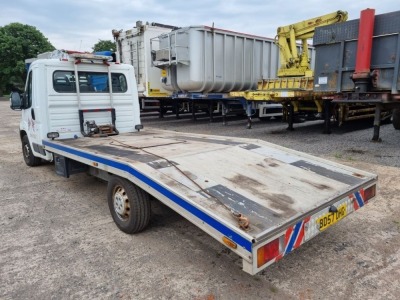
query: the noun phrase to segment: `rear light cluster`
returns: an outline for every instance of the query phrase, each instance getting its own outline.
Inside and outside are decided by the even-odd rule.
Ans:
[[[271,241],[257,249],[257,267],[259,268],[271,261],[276,260],[282,257],[284,253],[284,245],[285,235],[283,235]],[[376,196],[376,186],[375,184],[363,190],[363,194],[364,202],[367,203],[371,199]],[[305,223],[309,221],[309,217],[308,220],[304,220]],[[299,246],[294,246],[295,249]]]
[[[272,260],[279,256],[281,254],[280,247],[280,238],[278,238],[260,247],[257,251],[257,266],[258,268]]]
[[[367,201],[373,198],[374,196],[375,198],[376,192],[376,185],[373,185],[368,188],[364,190],[364,201]]]

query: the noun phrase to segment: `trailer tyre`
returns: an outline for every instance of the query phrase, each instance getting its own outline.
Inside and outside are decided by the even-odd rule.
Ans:
[[[27,135],[24,135],[22,138],[22,151],[24,160],[26,164],[27,165],[31,167],[37,166],[41,163],[41,159],[33,155],[32,149],[30,145],[29,140]]]
[[[398,107],[397,109],[393,109],[392,122],[393,126],[396,130],[400,130],[400,110]]]
[[[149,194],[144,191],[143,190],[127,180],[116,176],[112,176],[108,183],[107,194],[109,208],[113,219],[119,229],[124,232],[130,234],[142,231],[148,224],[150,220],[151,211]]]

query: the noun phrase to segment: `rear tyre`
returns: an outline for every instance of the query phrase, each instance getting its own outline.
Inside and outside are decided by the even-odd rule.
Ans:
[[[124,232],[130,234],[142,231],[148,224],[150,220],[151,212],[149,194],[144,191],[143,190],[127,180],[116,176],[112,176],[108,184],[107,195],[109,208],[113,219],[119,229]]]
[[[393,109],[393,113],[392,122],[393,126],[396,130],[400,130],[400,109],[396,108],[398,109]]]
[[[29,140],[27,135],[24,135],[22,139],[22,151],[24,160],[26,164],[27,165],[31,167],[37,166],[40,165],[41,161],[41,159],[37,157],[34,156],[33,153],[32,149],[30,145]]]

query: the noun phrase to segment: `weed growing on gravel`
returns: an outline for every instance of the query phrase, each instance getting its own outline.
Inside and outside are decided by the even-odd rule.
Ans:
[[[340,153],[336,152],[334,155],[335,158],[339,159],[343,158],[343,155]]]

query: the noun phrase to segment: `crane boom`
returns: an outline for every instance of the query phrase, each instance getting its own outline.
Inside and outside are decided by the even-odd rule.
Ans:
[[[320,26],[333,24],[347,21],[348,13],[340,10],[335,12],[289,25],[280,27],[277,30],[277,40],[276,44],[278,45],[280,53],[280,68],[278,71],[278,77],[297,76],[304,76],[309,77],[313,76],[313,72],[309,66],[308,47],[307,39],[312,38],[316,27]],[[301,40],[302,44],[302,49],[301,53],[298,53],[296,40]]]

